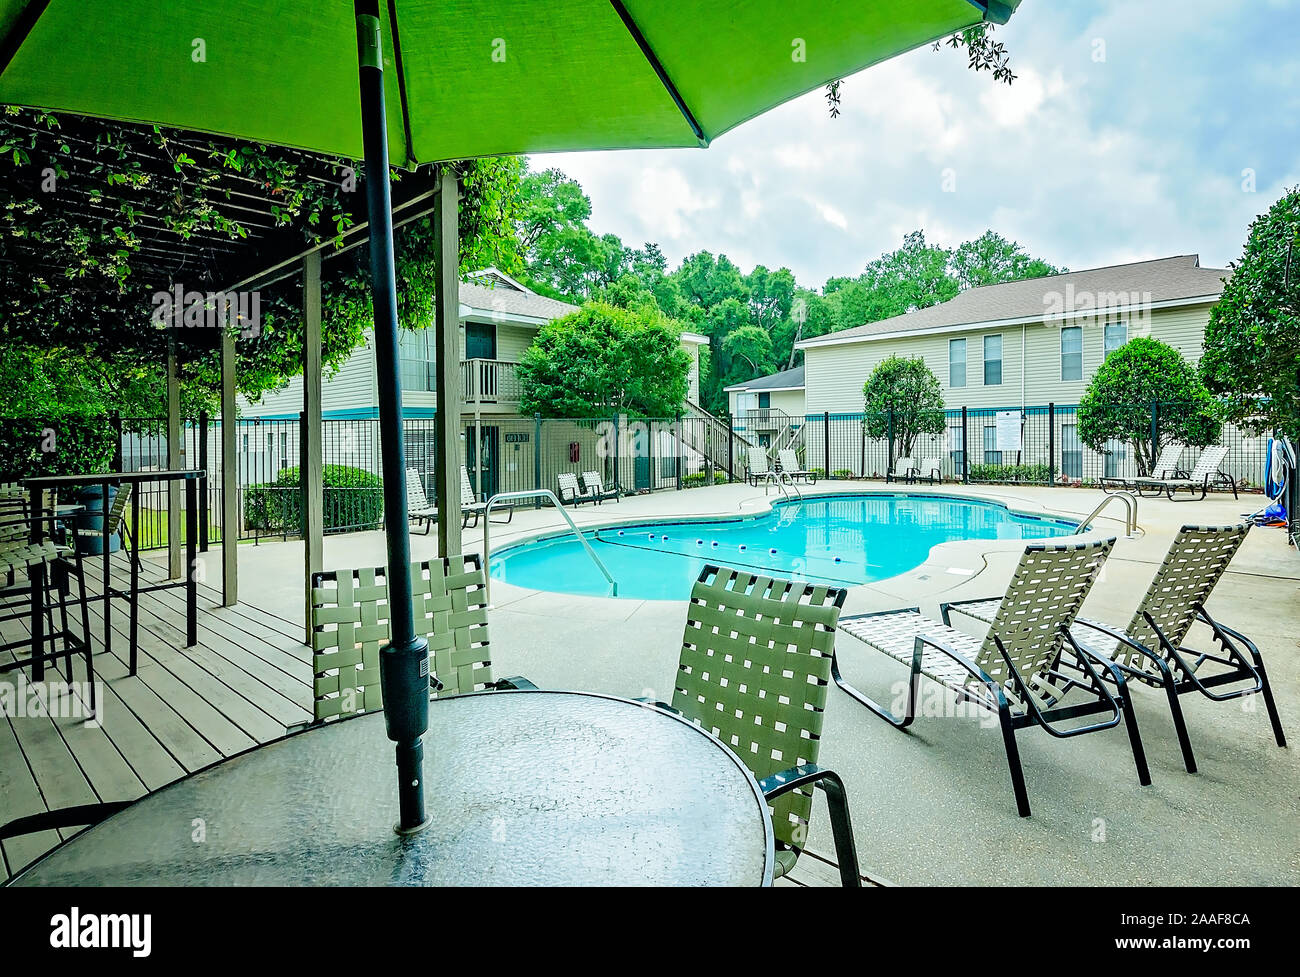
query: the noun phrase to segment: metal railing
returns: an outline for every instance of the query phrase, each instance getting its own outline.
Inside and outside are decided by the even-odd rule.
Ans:
[[[483,558],[485,589],[485,596],[489,608],[493,607],[491,597],[490,542],[490,514],[494,506],[499,502],[541,498],[549,499],[559,512],[602,574],[610,585],[612,596],[617,596],[617,582],[586,539],[554,493],[546,489],[540,489],[503,493],[492,496],[487,503],[483,515]]]
[[[1131,538],[1136,535],[1137,527],[1137,514],[1138,500],[1134,494],[1126,491],[1119,491],[1108,495],[1096,506],[1089,515],[1078,524],[1077,531],[1082,533],[1105,507],[1112,501],[1119,500],[1124,503],[1126,510],[1126,537]]]

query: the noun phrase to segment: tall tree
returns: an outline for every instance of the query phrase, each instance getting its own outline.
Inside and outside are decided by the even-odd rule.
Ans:
[[[1204,339],[1205,350],[1199,366],[1209,388],[1221,396],[1226,418],[1255,430],[1278,428],[1292,441],[1300,441],[1300,187],[1290,189],[1251,225],[1241,259],[1234,264],[1219,302],[1211,311]]]
[[[978,238],[964,242],[952,251],[950,262],[951,270],[962,289],[1062,273],[1066,270],[1029,255],[1020,245],[989,229]]]
[[[897,443],[896,458],[912,456],[916,439],[923,434],[942,434],[946,423],[945,406],[939,381],[922,358],[906,358],[894,355],[879,363],[864,384],[864,427],[868,438],[891,438],[891,447]]]

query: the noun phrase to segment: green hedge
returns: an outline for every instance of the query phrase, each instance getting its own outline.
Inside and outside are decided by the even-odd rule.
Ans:
[[[1045,464],[976,464],[970,466],[969,477],[971,481],[986,482],[1019,482],[1048,483],[1050,478],[1049,466]]]
[[[854,477],[852,471],[848,469],[837,469],[832,472],[832,477],[836,479],[849,479]],[[820,468],[813,471],[816,474],[820,472]]]
[[[384,507],[381,478],[361,468],[338,465],[324,465],[323,470],[323,527],[326,532],[347,529],[376,529],[382,524]],[[284,469],[273,483],[250,486],[244,493],[244,515],[246,527],[272,532],[294,534],[300,532],[302,520],[299,470],[296,466]]]
[[[682,476],[682,488],[696,488],[706,486],[706,474],[702,472]],[[714,484],[725,484],[727,481],[727,472],[714,470]]]

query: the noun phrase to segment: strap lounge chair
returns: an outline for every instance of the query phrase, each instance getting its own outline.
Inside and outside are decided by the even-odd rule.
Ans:
[[[886,473],[886,482],[901,481],[910,483],[915,480],[916,471],[914,458],[909,456],[896,459],[893,471]]]
[[[1186,525],[1181,528],[1131,620],[1123,631],[1091,619],[1079,618],[1071,629],[1082,648],[1100,665],[1112,666],[1130,679],[1165,690],[1187,772],[1196,773],[1196,765],[1178,696],[1197,692],[1216,702],[1262,694],[1278,746],[1287,744],[1260,651],[1246,636],[1214,620],[1203,606],[1247,535],[1246,524],[1217,527]],[[995,618],[1001,601],[996,599],[954,602],[941,606],[946,622],[951,610],[988,623]],[[1197,620],[1208,626],[1219,645],[1219,654],[1196,651],[1182,644]],[[1222,693],[1212,690],[1241,681],[1249,685]],[[1220,667],[1205,675],[1207,662]],[[1237,643],[1250,652],[1250,662]]]
[[[803,468],[799,463],[794,449],[779,449],[778,456],[781,474],[793,479],[802,478],[807,484],[813,484],[817,481],[815,474],[810,470]]]
[[[843,680],[837,656],[832,665],[832,676],[841,689],[899,729],[909,726],[915,717],[919,680],[922,675],[956,693],[958,700],[995,713],[999,720],[1019,815],[1028,817],[1030,810],[1015,734],[1018,729],[1037,725],[1057,739],[1113,728],[1124,718],[1141,785],[1151,784],[1147,764],[1122,673],[1109,665],[1114,693],[1100,677],[1092,659],[1077,647],[1068,630],[1113,546],[1114,538],[1086,543],[1027,546],[985,637],[980,640],[920,614],[918,607],[845,618],[840,623],[841,630],[910,667],[908,697],[904,716],[898,717]],[[1058,728],[1055,721],[1108,713],[1099,722]],[[1057,669],[1060,659],[1076,663],[1076,670],[1068,675]],[[1081,693],[1070,702],[1062,701],[1074,691]]]
[[[479,499],[470,480],[466,466],[461,466],[461,492],[462,528],[476,526],[480,517],[487,511],[487,501]],[[505,514],[506,518],[497,520],[500,523],[509,523],[513,519],[514,504],[507,502],[499,505],[494,510]]]
[[[594,502],[598,500],[589,490],[580,488],[577,475],[571,472],[562,472],[557,474],[558,496],[562,504],[576,505],[586,502]]]
[[[388,606],[385,567],[315,573],[312,578],[313,721],[382,709],[382,697],[379,679],[379,649],[389,638]],[[494,681],[492,673],[484,575],[478,555],[472,554],[411,564],[416,632],[425,635],[429,645],[431,696],[436,697],[483,691],[537,687],[519,676]]]
[[[748,463],[747,467],[746,480],[749,484],[756,487],[762,482],[773,482],[778,474],[770,467],[767,449],[760,446],[750,445],[747,449]]]
[[[581,472],[581,479],[585,493],[593,497],[596,502],[600,503],[608,499],[618,501],[620,493],[617,488],[605,489],[601,474],[595,471]]]
[[[1178,468],[1178,462],[1184,449],[1183,445],[1175,443],[1167,443],[1161,450],[1152,471],[1150,478],[1156,480],[1187,478],[1190,473]],[[1140,478],[1120,477],[1101,477],[1100,484],[1104,492],[1119,490],[1141,491]],[[1155,494],[1162,494],[1159,488]]]
[[[1203,449],[1190,473],[1167,478],[1140,478],[1133,480],[1141,494],[1151,492],[1153,497],[1165,493],[1171,501],[1175,500],[1178,489],[1188,489],[1188,496],[1181,501],[1202,501],[1213,487],[1224,485],[1232,491],[1235,499],[1239,497],[1235,480],[1220,469],[1228,448],[1222,444]],[[1200,496],[1194,495],[1199,488]]]
[[[706,565],[693,586],[671,704],[655,703],[717,736],[750,768],[771,805],[777,847],[775,877],[789,875],[802,851],[812,807],[814,787],[821,787],[827,796],[842,885],[862,885],[845,788],[837,774],[817,765],[837,622],[846,591],[755,575],[744,571]]]
[[[432,526],[438,517],[438,509],[434,506],[430,505],[425,494],[420,474],[414,468],[407,468],[406,473],[406,479],[408,518],[417,524],[424,521],[424,534],[428,535]]]

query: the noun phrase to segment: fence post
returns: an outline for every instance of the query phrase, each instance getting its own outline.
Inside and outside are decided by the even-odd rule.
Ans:
[[[831,477],[830,452],[830,446],[829,411],[824,411],[823,417],[824,429],[824,477],[829,480]]]
[[[1154,469],[1154,464],[1159,452],[1159,405],[1158,400],[1153,400],[1151,407],[1151,469]],[[1146,473],[1152,477],[1159,477],[1159,474],[1151,470]]]
[[[198,547],[200,552],[206,552],[208,548],[209,524],[209,502],[207,469],[209,460],[208,439],[208,429],[209,419],[206,410],[199,413],[198,436],[198,468],[205,473],[200,477],[198,487],[199,523],[199,532]]]
[[[1049,486],[1055,486],[1055,434],[1054,411],[1054,401],[1048,404],[1048,423],[1049,427],[1048,438],[1048,482]]]
[[[621,435],[619,419],[619,415],[616,411],[612,418],[613,428],[613,462],[612,466],[614,487],[617,491],[622,492],[620,476],[620,449]]]
[[[682,490],[682,472],[683,450],[682,438],[683,432],[683,424],[681,416],[679,415],[676,422],[675,451],[675,471],[676,491]]]
[[[969,484],[969,462],[968,439],[968,412],[967,408],[964,404],[961,409],[962,419],[962,479],[964,484]]]
[[[534,414],[534,456],[535,490],[540,491],[542,487],[542,474],[541,470],[542,460],[542,449],[541,445],[542,435],[542,420],[539,412]],[[541,508],[541,497],[534,497],[534,509]]]
[[[733,415],[727,413],[727,465],[728,483],[734,482],[734,446]]]
[[[887,476],[894,471],[894,410],[891,406],[888,411],[887,424]]]

